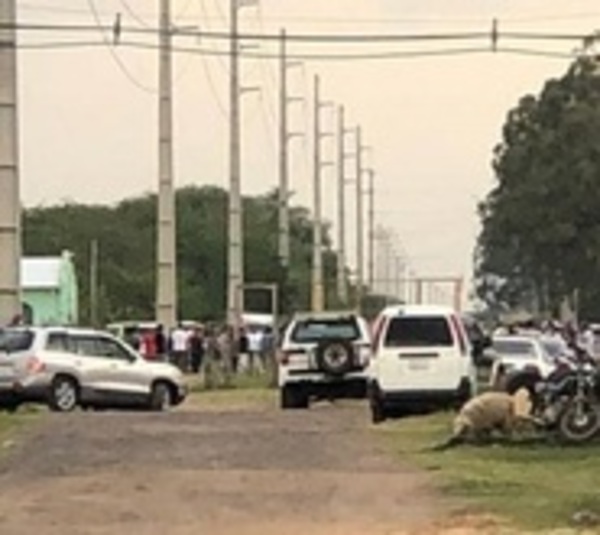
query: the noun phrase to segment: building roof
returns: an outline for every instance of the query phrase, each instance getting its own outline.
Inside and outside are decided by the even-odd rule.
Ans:
[[[47,289],[58,288],[60,285],[60,275],[61,265],[64,260],[62,257],[32,257],[21,259],[21,288],[26,289]]]

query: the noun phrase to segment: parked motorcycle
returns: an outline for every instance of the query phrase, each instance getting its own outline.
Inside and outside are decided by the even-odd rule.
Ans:
[[[523,387],[528,390],[532,403],[532,418],[538,427],[546,432],[555,433],[563,443],[582,443],[590,440],[600,433],[600,371],[597,364],[579,349],[575,348],[574,358],[558,360],[556,369],[546,378],[541,377],[538,371],[528,369],[515,373],[506,379],[506,392],[513,394]]]

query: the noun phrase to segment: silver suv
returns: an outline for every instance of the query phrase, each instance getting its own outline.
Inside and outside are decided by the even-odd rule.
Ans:
[[[109,334],[94,330],[63,328],[20,327],[0,329],[0,398],[5,406],[13,408],[23,402],[44,402],[54,411],[71,411],[79,406],[83,408],[96,406],[115,407],[145,407],[154,410],[164,410],[182,402],[186,395],[186,388],[182,373],[171,364],[146,361],[127,345]]]
[[[296,314],[285,330],[279,350],[279,359],[278,376],[282,409],[308,408],[312,399],[331,399],[343,397],[356,397],[361,398],[366,396],[367,370],[372,352],[369,328],[365,319],[353,312],[325,312]]]

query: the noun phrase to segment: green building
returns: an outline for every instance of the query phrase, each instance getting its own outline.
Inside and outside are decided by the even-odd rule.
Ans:
[[[73,325],[78,323],[78,288],[73,256],[69,251],[64,251],[59,257],[26,257],[21,260],[21,285],[24,319],[26,323],[34,325]]]

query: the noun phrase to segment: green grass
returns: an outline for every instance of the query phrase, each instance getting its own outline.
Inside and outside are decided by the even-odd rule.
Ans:
[[[410,418],[383,425],[381,431],[389,441],[390,447],[404,459],[409,458],[423,468],[437,472],[440,486],[449,494],[460,498],[482,510],[505,518],[517,526],[528,529],[544,530],[568,527],[575,511],[587,510],[600,514],[600,445],[563,448],[545,443],[497,444],[485,446],[461,446],[441,452],[430,451],[431,446],[445,439],[450,431],[452,416],[447,413],[428,416]]]

